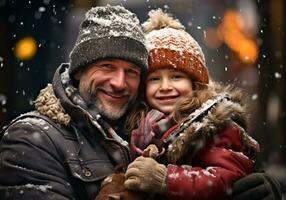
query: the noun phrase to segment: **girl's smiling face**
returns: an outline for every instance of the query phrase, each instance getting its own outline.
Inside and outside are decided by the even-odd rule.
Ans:
[[[158,110],[166,114],[169,114],[174,111],[175,103],[181,98],[193,91],[192,81],[186,73],[173,69],[158,69],[148,75],[146,85],[146,96],[148,104],[153,108]]]

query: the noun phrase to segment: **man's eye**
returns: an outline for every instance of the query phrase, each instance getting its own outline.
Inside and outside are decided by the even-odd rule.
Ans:
[[[115,67],[113,65],[109,64],[103,64],[98,67],[101,68],[103,70],[107,71],[107,72],[115,70]]]
[[[103,68],[108,69],[112,69],[113,66],[109,64],[104,64],[100,66]]]
[[[140,75],[140,71],[138,71],[131,69],[133,70],[127,70],[127,74],[131,76],[139,76]]]

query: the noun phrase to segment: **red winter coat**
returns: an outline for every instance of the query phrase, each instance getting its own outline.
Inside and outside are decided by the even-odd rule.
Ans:
[[[172,200],[217,199],[231,199],[231,190],[234,182],[243,177],[253,172],[254,161],[252,159],[255,151],[259,151],[258,143],[246,133],[246,113],[244,105],[242,102],[243,97],[239,91],[235,91],[228,87],[224,87],[217,84],[210,84],[207,89],[197,90],[192,93],[177,106],[174,115],[182,119],[190,113],[194,113],[207,105],[219,96],[228,96],[218,103],[201,118],[190,124],[186,130],[181,133],[167,148],[162,160],[167,164],[167,190],[166,194],[167,198]],[[159,138],[161,137],[160,132],[164,132],[164,128],[168,127],[166,118],[162,120],[162,117],[153,110],[146,115],[145,123],[132,133],[131,142],[131,150],[137,150],[145,146],[150,142],[146,141],[149,132]],[[177,126],[171,128],[162,136],[161,140],[168,138],[168,134],[172,133]],[[187,106],[190,101],[198,103],[190,103],[189,107]]]
[[[253,168],[254,162],[243,153],[243,144],[239,127],[235,124],[231,124],[214,138],[208,140],[205,147],[198,152],[192,160],[192,165],[168,165],[167,180],[167,193],[168,199],[174,199],[179,200],[188,199],[199,199],[197,200],[206,199],[221,199],[219,200],[230,198],[225,194],[231,194],[232,185],[237,180],[253,172]]]

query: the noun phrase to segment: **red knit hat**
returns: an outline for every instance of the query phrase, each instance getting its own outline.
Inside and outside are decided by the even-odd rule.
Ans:
[[[149,51],[148,74],[158,69],[167,68],[173,68],[181,71],[189,75],[194,82],[199,82],[204,84],[208,84],[209,80],[208,72],[205,61],[204,55],[200,46],[194,39],[191,35],[186,32],[184,27],[178,20],[174,19],[160,9],[156,10],[149,11],[149,17],[148,21],[143,24],[146,33],[147,47]]]

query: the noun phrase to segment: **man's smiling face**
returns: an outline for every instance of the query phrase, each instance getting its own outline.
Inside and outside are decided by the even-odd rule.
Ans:
[[[79,78],[75,77],[80,80],[79,88],[80,94],[87,103],[88,104],[92,104],[98,108],[101,114],[110,120],[116,120],[125,114],[127,110],[129,104],[136,99],[140,82],[140,68],[134,64],[130,62],[124,60],[116,59],[106,59],[104,60],[100,60],[86,67],[84,71],[80,73]]]

